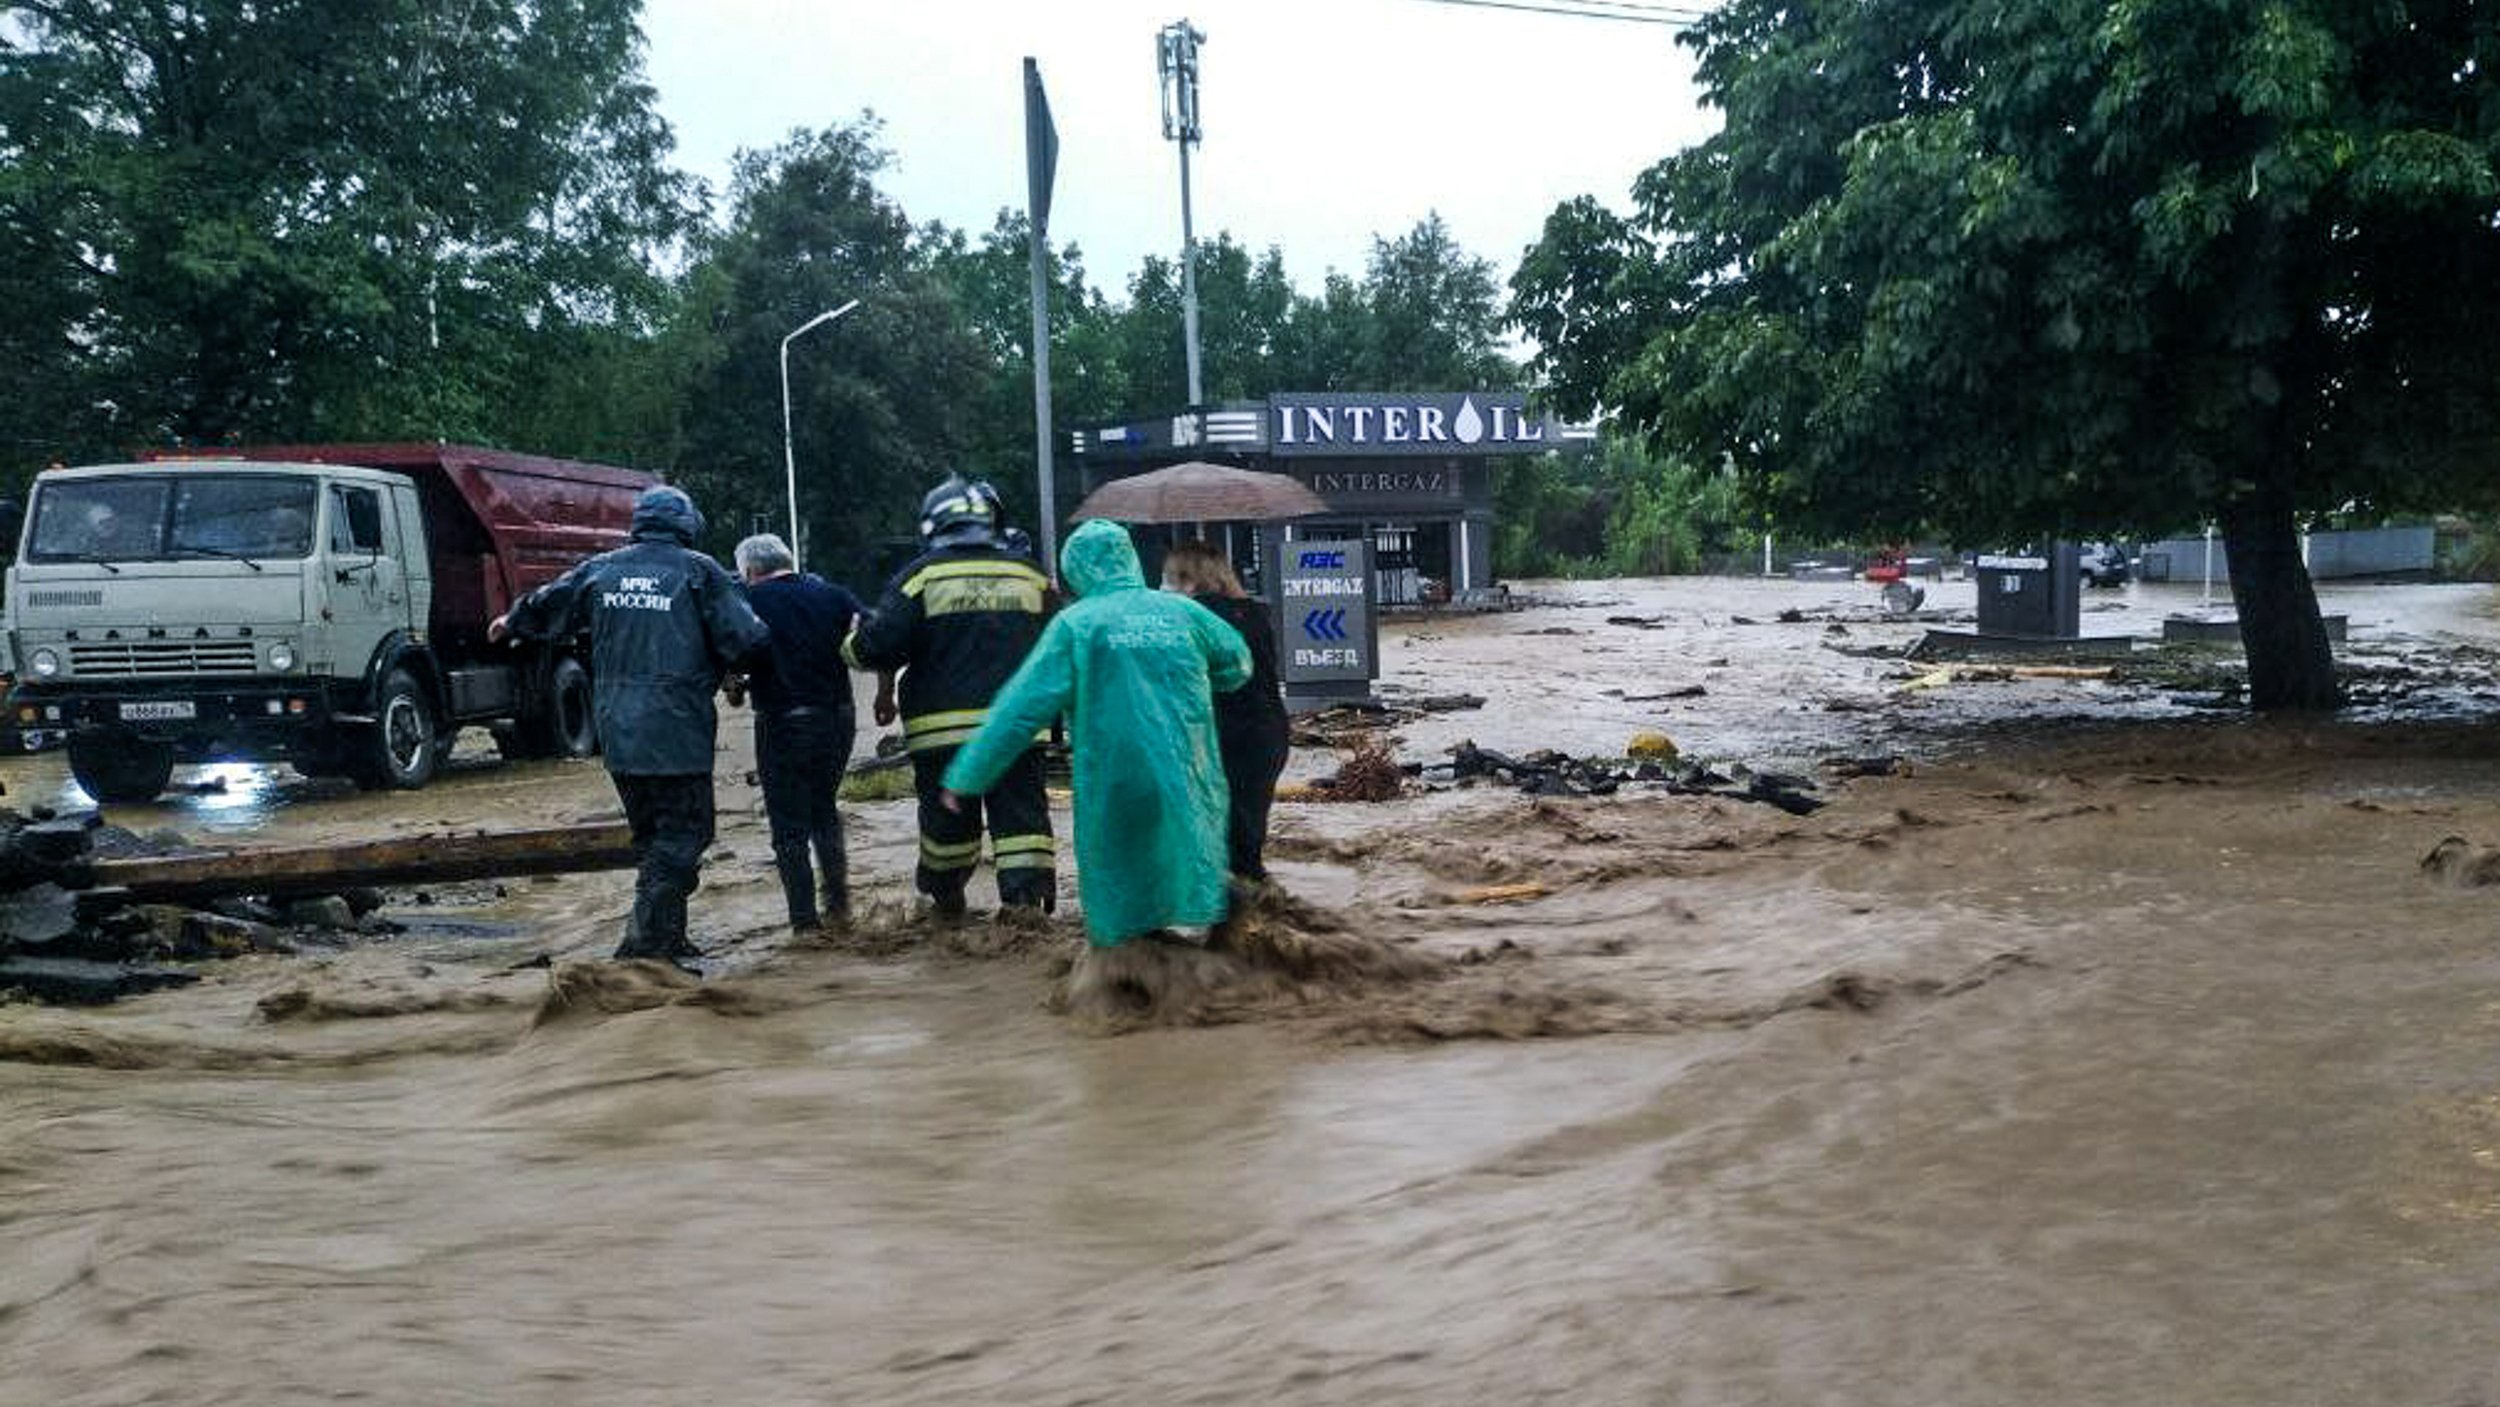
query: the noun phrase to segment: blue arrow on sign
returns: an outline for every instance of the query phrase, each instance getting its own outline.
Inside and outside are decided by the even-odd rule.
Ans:
[[[1345,609],[1326,610],[1315,609],[1306,613],[1302,623],[1306,635],[1317,640],[1343,640],[1348,638],[1344,627]]]

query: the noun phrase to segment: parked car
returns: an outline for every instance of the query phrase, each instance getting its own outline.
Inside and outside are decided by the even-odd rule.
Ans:
[[[2130,560],[2122,544],[2104,543],[2085,543],[2080,553],[2081,576],[2086,585],[2098,588],[2118,587],[2127,584],[2131,575]]]

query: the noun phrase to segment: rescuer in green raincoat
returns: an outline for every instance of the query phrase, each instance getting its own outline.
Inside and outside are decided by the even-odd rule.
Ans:
[[[1215,925],[1227,916],[1227,792],[1213,719],[1212,694],[1239,688],[1251,678],[1250,654],[1237,631],[1192,599],[1148,589],[1131,536],[1117,524],[1095,519],[1080,526],[1061,552],[1062,577],[1079,597],[1052,620],[1017,672],[992,700],[987,720],[957,755],[943,778],[946,792],[967,796],[983,794],[1054,717],[1067,716],[1074,758],[1075,844],[1086,927],[1093,945],[1107,947],[1162,928]]]

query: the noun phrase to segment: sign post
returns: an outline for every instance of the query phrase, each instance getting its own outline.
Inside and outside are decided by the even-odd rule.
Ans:
[[[1035,59],[1024,58],[1028,170],[1032,348],[1036,433],[1041,568],[1053,583],[1058,580],[1057,519],[1050,396],[1048,286],[1048,225],[1059,142]]]
[[[1280,654],[1279,665],[1289,708],[1304,712],[1334,703],[1369,700],[1378,670],[1378,632],[1369,544],[1361,539],[1275,541],[1269,548]]]

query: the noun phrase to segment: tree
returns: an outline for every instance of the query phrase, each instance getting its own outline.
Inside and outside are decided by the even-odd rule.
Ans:
[[[961,408],[968,438],[961,463],[966,474],[987,479],[1002,492],[1011,522],[1032,525],[1037,519],[1031,343],[1029,224],[1021,212],[1001,212],[992,229],[975,244],[962,233],[932,224],[921,235],[936,274],[952,293],[961,319],[987,352],[991,368],[975,401]],[[1052,422],[1064,447],[1067,427],[1116,420],[1131,410],[1115,310],[1087,283],[1080,251],[1067,246],[1049,251]],[[1061,514],[1073,509],[1078,486],[1073,457],[1062,449],[1053,455]]]
[[[68,453],[130,441],[434,436],[486,438],[541,389],[550,346],[581,330],[644,329],[662,291],[651,257],[685,228],[692,185],[664,165],[671,138],[641,77],[637,0],[472,0],[454,7],[403,0],[352,6],[315,0],[38,0],[10,7],[0,38],[0,287],[18,325],[8,334],[49,421],[7,426],[17,444]]]
[[[1258,397],[1275,388],[1275,348],[1295,295],[1277,248],[1255,257],[1226,231],[1198,245],[1196,267],[1203,395],[1209,403]],[[1149,254],[1129,282],[1127,304],[1118,316],[1122,376],[1136,399],[1133,409],[1149,411],[1188,403],[1180,271],[1177,262]]]
[[[680,319],[712,335],[690,360],[681,477],[710,517],[722,547],[757,523],[787,532],[780,371],[781,340],[817,313],[859,298],[858,310],[791,346],[790,409],[806,563],[831,575],[858,577],[883,538],[910,533],[922,492],[963,464],[972,439],[964,407],[978,405],[995,364],[934,268],[944,251],[924,246],[903,211],[874,185],[887,160],[872,117],[850,126],[795,134],[778,148],[740,153],[733,176],[728,227],[705,244],[691,273]]]
[[[2489,495],[2500,436],[2499,237],[2500,39],[2473,6],[2284,0],[1733,0],[1686,34],[1723,130],[1644,173],[1628,219],[1585,200],[1559,207],[1512,283],[1514,317],[1541,348],[1535,366],[1566,410],[1602,408],[1700,463],[1726,455],[1782,521],[1810,531],[1903,533],[1930,524],[1967,540],[2092,536],[2218,520],[2228,546],[2257,708],[2312,708],[2335,702],[2331,657],[2296,541],[2302,517],[2352,503],[2390,511]]]
[[[1507,387],[1516,384],[1518,370],[1501,354],[1498,343],[1504,320],[1499,286],[1492,263],[1468,254],[1452,237],[1436,211],[1398,239],[1375,239],[1361,293],[1369,315],[1362,329],[1359,371],[1367,389],[1385,391]]]

